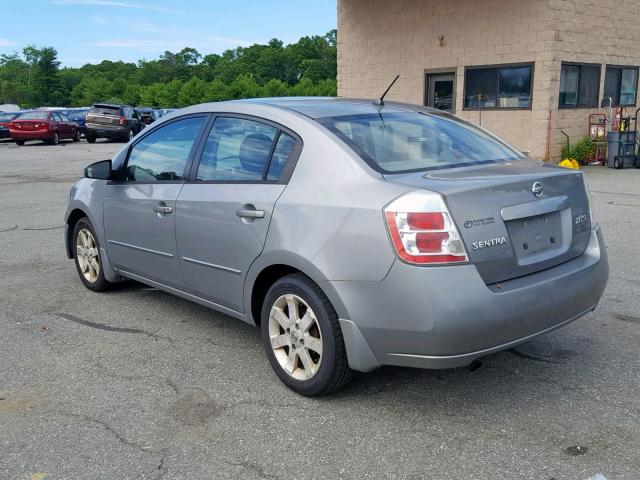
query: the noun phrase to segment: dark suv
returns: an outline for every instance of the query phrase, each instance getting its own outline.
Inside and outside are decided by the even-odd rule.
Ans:
[[[87,115],[85,125],[85,137],[89,143],[93,143],[98,138],[118,139],[124,141],[128,141],[134,137],[143,127],[139,115],[134,108],[126,105],[104,104],[94,104]]]

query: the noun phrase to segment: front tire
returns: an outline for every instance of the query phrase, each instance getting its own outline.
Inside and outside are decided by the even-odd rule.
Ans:
[[[307,396],[323,395],[337,390],[345,385],[351,378],[353,372],[349,369],[346,352],[337,314],[328,299],[319,287],[307,277],[301,274],[293,274],[280,279],[273,284],[266,295],[261,314],[261,325],[263,344],[270,364],[282,382],[295,392]]]
[[[92,144],[96,142],[96,136],[91,134],[85,133],[85,137],[87,141],[87,142]]]
[[[15,140],[16,145],[20,146],[24,146],[25,144],[25,140]]]
[[[73,251],[76,268],[81,281],[87,288],[93,291],[104,291],[109,289],[114,285],[104,277],[99,244],[94,230],[88,218],[84,217],[77,222],[74,229],[73,238]]]
[[[76,129],[73,138],[73,142],[79,142],[80,140],[80,133],[78,129]]]
[[[59,143],[59,137],[58,133],[54,133],[54,134],[51,140],[49,140],[49,144],[52,145],[58,145]]]

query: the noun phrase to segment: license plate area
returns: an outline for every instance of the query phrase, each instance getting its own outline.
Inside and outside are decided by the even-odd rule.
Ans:
[[[515,219],[505,222],[516,258],[518,265],[528,265],[546,260],[561,255],[567,251],[571,243],[571,217],[570,208],[525,218]]]

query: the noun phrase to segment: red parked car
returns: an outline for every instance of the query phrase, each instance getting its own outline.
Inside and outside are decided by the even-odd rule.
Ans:
[[[79,129],[77,124],[69,120],[63,113],[56,111],[46,111],[42,110],[23,113],[9,123],[9,127],[10,135],[14,140],[17,145],[24,145],[25,142],[31,140],[41,140],[53,145],[57,145],[60,139],[70,139],[74,141],[79,141],[80,137]]]
[[[20,114],[16,112],[0,112],[0,139],[10,138],[9,125],[10,121]]]

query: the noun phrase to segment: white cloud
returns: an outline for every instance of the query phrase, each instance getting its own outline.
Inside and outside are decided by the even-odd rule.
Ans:
[[[92,15],[91,18],[92,22],[98,25],[108,25],[109,21],[109,19],[103,15]]]
[[[164,7],[137,2],[137,3],[125,1],[113,0],[52,0],[51,3],[57,5],[75,6],[79,5],[88,6],[95,6],[110,7],[134,9],[150,10],[171,13],[182,13]]]
[[[240,46],[248,46],[256,42],[236,38],[204,35],[199,37],[189,37],[185,35],[172,35],[172,38],[163,39],[159,38],[149,39],[133,39],[129,38],[98,41],[90,44],[91,47],[100,48],[135,49],[146,52],[178,51],[185,47],[191,47],[195,48],[201,52],[208,53],[214,51],[219,51]]]
[[[4,38],[0,38],[0,47],[11,46],[17,45],[17,43],[10,40]]]

